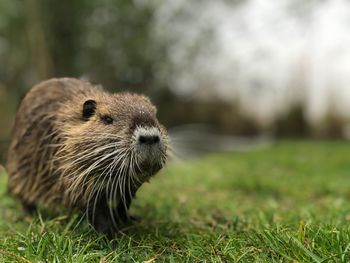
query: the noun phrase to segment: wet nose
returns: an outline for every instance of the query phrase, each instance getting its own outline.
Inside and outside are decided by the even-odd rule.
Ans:
[[[159,143],[160,139],[161,138],[157,135],[140,135],[138,140],[140,144],[147,145],[153,145]]]

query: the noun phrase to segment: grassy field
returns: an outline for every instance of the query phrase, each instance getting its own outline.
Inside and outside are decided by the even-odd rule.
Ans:
[[[189,162],[171,164],[139,192],[132,207],[133,213],[142,217],[141,221],[116,237],[112,242],[95,233],[85,222],[79,223],[77,216],[69,219],[64,214],[59,217],[51,219],[33,218],[23,218],[18,204],[6,194],[6,175],[0,176],[0,262],[9,262],[176,262],[350,262],[350,144],[345,142],[303,142],[283,141],[269,148],[245,153],[231,153],[207,156],[203,159]]]

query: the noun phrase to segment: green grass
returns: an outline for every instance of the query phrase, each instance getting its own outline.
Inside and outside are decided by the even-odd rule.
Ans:
[[[6,176],[0,176],[0,261],[7,262],[149,262],[197,262],[201,261],[230,262],[350,262],[350,144],[345,142],[303,142],[283,141],[269,148],[245,153],[230,153],[210,156],[196,161],[171,164],[148,184],[143,186],[132,206],[133,213],[141,216],[142,221],[111,241],[98,235],[84,222],[78,224],[77,216],[67,219],[64,214],[54,219],[24,218],[18,204],[6,194]]]

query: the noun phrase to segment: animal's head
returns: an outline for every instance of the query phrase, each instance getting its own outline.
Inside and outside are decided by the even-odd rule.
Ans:
[[[167,158],[168,138],[166,130],[157,120],[155,107],[146,96],[124,93],[110,94],[100,90],[94,93],[82,95],[78,100],[80,104],[67,107],[60,113],[68,116],[65,122],[61,123],[63,136],[61,149],[58,154],[58,160],[62,162],[63,172],[67,179],[71,179],[69,183],[72,189],[76,189],[85,184],[89,187],[89,181],[95,192],[99,189],[96,185],[103,187],[117,186],[123,188],[138,187],[147,180],[164,166]]]

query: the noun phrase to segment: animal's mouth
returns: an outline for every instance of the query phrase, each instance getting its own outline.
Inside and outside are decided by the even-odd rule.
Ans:
[[[142,163],[140,167],[141,171],[145,173],[146,177],[149,176],[151,176],[158,172],[158,171],[162,169],[163,165],[162,163],[158,162],[150,162],[146,161]]]
[[[164,152],[163,145],[159,144],[160,145],[151,145],[153,146],[147,145],[138,145],[135,150],[138,167],[142,172],[147,172],[153,174],[159,171],[164,165],[166,156],[165,156]]]

